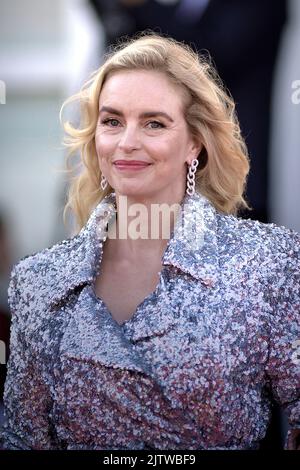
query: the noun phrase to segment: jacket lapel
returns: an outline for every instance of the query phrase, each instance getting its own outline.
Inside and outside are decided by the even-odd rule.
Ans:
[[[177,325],[179,318],[177,314],[179,309],[173,308],[172,303],[174,296],[172,296],[172,291],[177,290],[175,286],[167,282],[167,272],[162,271],[160,277],[160,281],[156,291],[145,299],[138,307],[135,313],[131,319],[123,325],[124,332],[129,337],[131,342],[135,342],[147,339],[156,336],[161,336],[167,333]]]
[[[79,296],[74,315],[70,321],[66,338],[72,335],[72,331],[76,329],[76,322],[82,325],[81,314],[85,312],[83,319],[89,318],[91,323],[97,331],[100,344],[105,346],[104,352],[98,351],[99,343],[93,348],[88,349],[88,341],[83,341],[86,336],[78,335],[84,343],[80,355],[85,350],[106,364],[112,363],[120,357],[111,356],[111,342],[118,341],[121,348],[125,331],[133,342],[156,336],[162,335],[177,325],[179,317],[180,303],[178,286],[178,276],[169,283],[169,276],[173,275],[178,270],[189,275],[195,282],[200,281],[204,289],[213,287],[217,284],[219,270],[218,259],[217,226],[216,211],[206,198],[197,193],[193,196],[186,195],[182,201],[180,213],[162,259],[162,269],[159,284],[154,295],[148,296],[138,307],[132,318],[121,328],[103,306],[98,320],[94,319],[94,311],[97,301],[93,302],[84,286],[92,285],[98,273],[102,255],[103,243],[107,235],[105,231],[115,215],[115,194],[112,193],[99,203],[92,213],[86,225],[77,236],[58,245],[60,252],[55,255],[60,256],[66,260],[58,264],[65,269],[56,272],[53,285],[48,286],[50,294],[50,308],[54,309],[62,305],[66,305],[70,294],[79,287],[83,287],[82,296]],[[136,363],[131,355],[127,360],[131,367]],[[107,326],[110,333],[109,341],[105,337]],[[80,342],[73,351],[79,354]],[[85,328],[92,333],[87,322]],[[87,308],[83,302],[87,301]],[[68,347],[72,344],[69,340]]]
[[[218,283],[219,267],[217,235],[217,224],[216,211],[206,198],[196,193],[193,197],[185,197],[181,205],[181,210],[174,229],[162,259],[162,269],[160,277],[160,282],[154,296],[147,299],[139,306],[135,314],[129,322],[125,324],[125,333],[135,342],[147,339],[156,336],[161,336],[177,326],[181,319],[180,311],[183,300],[182,292],[185,291],[187,281],[177,276],[178,272],[188,274],[195,283],[200,282],[204,290],[217,287]]]
[[[52,277],[53,283],[48,286],[48,290],[50,295],[50,308],[52,309],[56,307],[67,300],[68,295],[78,287],[93,282],[98,273],[102,255],[103,243],[106,237],[106,229],[115,216],[115,208],[113,195],[109,195],[101,202],[96,207],[91,214],[87,223],[76,236],[57,245],[57,250],[54,257],[54,267],[55,273]],[[55,264],[55,259],[59,259],[59,263]],[[64,265],[64,269],[60,268]]]
[[[174,236],[170,239],[163,257],[163,265],[169,265],[174,266],[189,274],[206,286],[211,287],[217,283],[219,276],[219,264],[218,231],[217,212],[210,202],[203,195],[196,193],[192,196],[185,196],[181,205],[181,216],[177,221],[174,232]]]
[[[60,347],[60,351],[62,359],[66,358],[70,360],[81,361],[101,365],[108,367],[124,369],[144,373],[151,376],[149,367],[138,354],[122,332],[121,328],[113,319],[101,306],[96,300],[91,287],[88,285],[83,288],[78,297],[76,304],[70,310],[70,316],[64,332]]]

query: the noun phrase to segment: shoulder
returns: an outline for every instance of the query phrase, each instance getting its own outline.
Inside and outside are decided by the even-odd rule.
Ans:
[[[8,291],[8,299],[11,310],[15,310],[16,304],[22,303],[27,305],[34,297],[34,292],[39,291],[40,294],[46,298],[48,288],[55,282],[56,274],[58,273],[62,263],[66,263],[71,251],[76,247],[77,243],[82,243],[79,239],[79,235],[75,235],[74,237],[63,240],[61,242],[54,244],[35,253],[26,256],[20,259],[13,267],[11,273]]]
[[[240,272],[245,282],[251,282],[251,290],[255,288],[257,292],[264,290],[275,313],[285,318],[286,314],[280,305],[290,306],[288,316],[299,316],[300,280],[300,234],[291,229],[271,223],[263,223],[249,219],[243,219],[231,216],[223,216],[219,217],[219,224],[220,239],[219,244],[222,261],[222,266],[229,267],[238,277]]]
[[[12,272],[19,275],[23,278],[24,276],[38,273],[43,274],[43,269],[54,267],[56,267],[56,262],[60,257],[68,253],[70,249],[74,249],[77,241],[81,244],[81,240],[79,240],[79,235],[75,235],[74,237],[63,240],[59,242],[32,254],[25,256],[18,261],[13,267]]]
[[[220,261],[222,265],[246,270],[248,274],[252,273],[263,282],[275,289],[279,289],[283,283],[289,282],[296,287],[299,283],[300,261],[300,234],[294,230],[272,223],[264,223],[254,220],[219,214],[218,227],[218,241]]]
[[[280,253],[284,257],[289,255],[300,256],[300,234],[292,229],[272,223],[264,223],[254,220],[227,215],[219,214],[219,219],[218,226],[221,238],[225,242],[230,243],[242,249],[250,249],[265,255],[266,256]]]

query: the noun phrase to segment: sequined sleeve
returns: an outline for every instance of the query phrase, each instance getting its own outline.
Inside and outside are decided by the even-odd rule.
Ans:
[[[270,336],[270,347],[267,367],[267,371],[273,396],[282,406],[287,416],[289,424],[289,429],[285,445],[286,449],[288,438],[292,429],[300,429],[300,236],[293,231],[293,236],[286,241],[287,246],[280,246],[278,252],[281,259],[282,267],[282,275],[272,281],[274,281],[271,288],[272,292],[274,311],[271,321]]]
[[[50,395],[41,370],[41,361],[36,358],[32,349],[26,340],[26,325],[24,311],[28,311],[27,307],[30,300],[30,292],[24,292],[22,284],[18,279],[17,268],[17,264],[12,271],[8,292],[8,299],[12,317],[11,327],[10,352],[4,393],[5,421],[0,433],[2,449],[24,450],[39,449],[53,449],[48,414],[51,403]]]

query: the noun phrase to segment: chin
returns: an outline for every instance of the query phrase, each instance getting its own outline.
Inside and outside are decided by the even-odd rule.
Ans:
[[[145,191],[145,187],[146,186],[142,187],[139,185],[129,184],[128,184],[123,185],[116,185],[114,191],[120,195],[134,197],[145,197],[150,194],[149,193],[146,189]]]

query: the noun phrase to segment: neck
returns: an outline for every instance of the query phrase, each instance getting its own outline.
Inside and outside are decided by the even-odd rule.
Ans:
[[[115,259],[121,259],[136,262],[142,258],[151,254],[162,257],[173,230],[178,215],[180,210],[180,205],[183,199],[185,192],[158,200],[158,198],[124,196],[116,192],[117,218],[111,225],[108,239],[106,243],[111,255]]]

